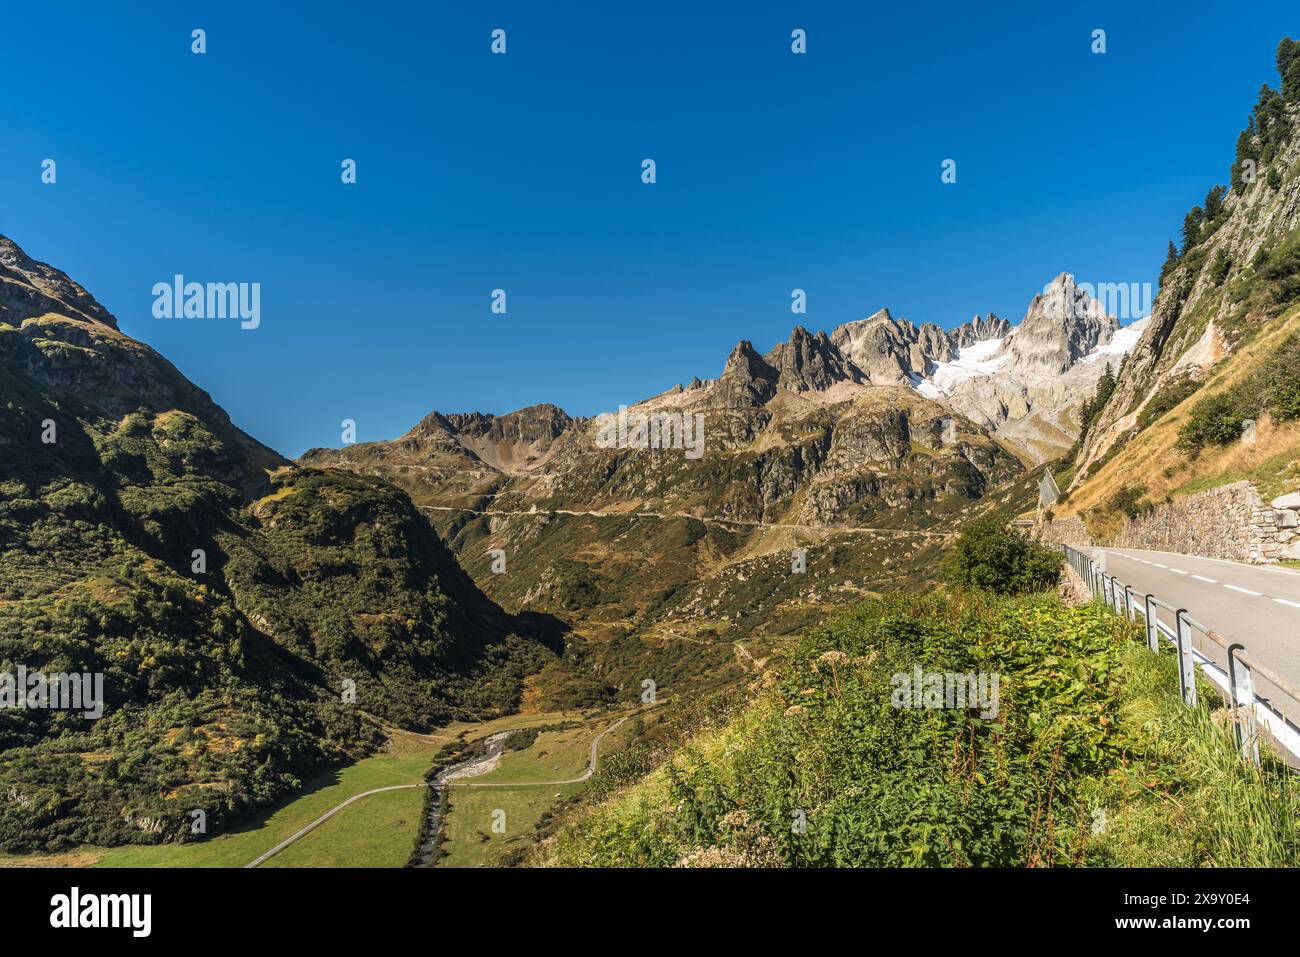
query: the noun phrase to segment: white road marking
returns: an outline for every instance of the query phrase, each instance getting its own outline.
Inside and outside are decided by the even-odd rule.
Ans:
[[[1168,567],[1162,564],[1153,562],[1152,564],[1156,567],[1164,569]]]
[[[1174,573],[1182,575],[1187,575],[1188,573],[1184,571],[1172,567],[1168,569],[1168,570]]]
[[[1199,575],[1194,574],[1190,576],[1201,581],[1209,583],[1218,583],[1217,580]]]
[[[1239,592],[1257,597],[1261,597],[1261,593],[1230,584],[1225,584],[1223,587]]]
[[[1274,598],[1273,600],[1276,602],[1300,609],[1300,603],[1286,599],[1280,598]]]

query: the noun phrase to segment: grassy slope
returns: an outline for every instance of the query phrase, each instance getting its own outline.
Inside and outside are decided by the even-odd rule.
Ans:
[[[364,759],[350,766],[325,772],[312,782],[301,795],[248,828],[193,844],[119,847],[104,850],[98,866],[111,867],[241,867],[349,797],[370,789],[398,784],[418,783],[426,772],[437,748],[430,745],[429,750],[398,756],[382,755]],[[342,832],[351,832],[358,847],[366,847],[373,825],[369,820],[371,803],[385,796],[377,795],[363,800],[351,808],[362,812],[353,819],[337,822],[333,820],[319,830],[333,825],[334,838],[339,839]],[[412,788],[410,800],[415,809],[404,839],[405,852],[396,864],[404,863],[410,852],[418,822],[420,791]],[[317,844],[318,833],[314,832],[302,841]],[[376,860],[374,866],[383,866],[383,862]]]
[[[1294,823],[1300,802],[1273,764],[1262,779],[1237,759],[1227,734],[1205,706],[1193,713],[1181,706],[1172,660],[1150,654],[1124,624],[1097,606],[1067,610],[1052,596],[1005,602],[897,599],[869,604],[810,634],[765,691],[726,725],[695,735],[666,763],[597,806],[573,810],[534,862],[566,866],[731,865],[1293,865],[1300,861],[1300,839]],[[946,710],[901,711],[890,706],[890,676],[922,661],[927,670],[993,669],[1003,676],[1001,724]],[[790,824],[800,809],[806,814],[806,831],[796,835]]]
[[[523,787],[516,789],[499,789],[453,788],[449,801],[445,827],[446,841],[443,846],[446,855],[438,863],[438,867],[486,867],[499,865],[503,855],[513,850],[529,848],[531,834],[544,813],[583,789],[585,784],[550,787]],[[492,833],[493,813],[499,810],[505,812],[505,833]]]
[[[1300,486],[1300,422],[1273,423],[1261,419],[1255,445],[1207,446],[1193,457],[1177,449],[1180,428],[1188,418],[1193,406],[1206,397],[1226,392],[1261,366],[1290,334],[1300,329],[1300,310],[1295,310],[1271,325],[1241,349],[1222,361],[1201,388],[1148,426],[1076,489],[1056,511],[1061,515],[1084,513],[1095,533],[1115,532],[1122,518],[1105,505],[1120,490],[1138,483],[1146,486],[1146,497],[1152,502],[1194,493],[1244,479],[1254,480],[1267,498]]]

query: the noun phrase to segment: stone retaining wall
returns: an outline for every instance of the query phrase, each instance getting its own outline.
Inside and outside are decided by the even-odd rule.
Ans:
[[[1038,527],[1038,535],[1045,541],[1080,548],[1088,547],[1094,544],[1081,518],[1076,515],[1070,515],[1043,522]]]
[[[1272,563],[1281,558],[1300,558],[1300,493],[1286,494],[1266,504],[1251,483],[1242,481],[1156,505],[1152,512],[1127,522],[1110,542],[1110,546],[1158,550],[1251,563]],[[1079,547],[1094,544],[1077,516],[1067,516],[1041,526],[1043,539]]]

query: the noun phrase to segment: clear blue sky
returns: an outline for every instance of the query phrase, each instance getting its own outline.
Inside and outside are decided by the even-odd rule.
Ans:
[[[302,3],[296,15],[269,3],[134,3],[112,11],[66,2],[8,4],[0,37],[5,102],[0,152],[0,231],[86,285],[133,335],[158,349],[221,403],[240,426],[287,455],[339,442],[339,420],[356,419],[360,441],[397,436],[430,410],[503,412],[546,400],[583,415],[637,400],[693,376],[717,376],[733,343],[747,337],[762,351],[790,333],[789,290],[808,290],[807,327],[824,330],[887,305],[896,315],[951,326],[988,310],[1019,320],[1032,294],[1063,269],[1086,281],[1152,282],[1186,210],[1227,177],[1235,143],[1283,34],[1300,35],[1295,3],[1161,5],[1159,12],[1130,3],[1046,4],[656,3],[645,5],[502,3],[375,3]],[[178,272],[193,280],[261,282],[262,328],[243,332],[236,323],[153,319],[151,287]],[[490,313],[490,290],[507,289],[509,315]],[[339,183],[342,159],[358,160],[358,184]],[[507,29],[508,54],[490,54],[490,31]],[[808,30],[808,54],[790,53],[792,28]],[[40,184],[42,159],[57,159],[58,184]],[[943,159],[958,160],[958,184],[940,184]],[[207,29],[208,53],[189,52],[194,27]],[[1108,53],[1090,53],[1092,29],[1107,30]],[[639,182],[644,157],[657,160],[658,183]]]

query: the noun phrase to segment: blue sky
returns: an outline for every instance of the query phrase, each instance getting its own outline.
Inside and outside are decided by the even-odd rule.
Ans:
[[[355,419],[359,441],[397,436],[430,410],[503,412],[546,400],[583,415],[635,401],[693,376],[714,377],[739,338],[765,351],[797,323],[824,330],[888,306],[895,315],[951,326],[989,310],[1019,321],[1031,296],[1061,270],[1091,282],[1152,282],[1186,210],[1227,177],[1235,142],[1263,81],[1275,84],[1275,43],[1300,29],[1295,4],[1263,2],[1242,10],[1202,2],[1146,12],[1129,3],[1062,5],[747,3],[562,4],[312,3],[294,15],[264,3],[141,3],[92,13],[86,3],[11,4],[0,37],[6,104],[0,151],[0,232],[87,286],[134,336],[154,346],[227,409],[237,424],[287,455],[339,442],[341,419]],[[262,326],[245,332],[234,322],[153,318],[151,288],[179,272],[189,280],[261,282]],[[807,290],[808,315],[790,314],[790,289]],[[489,311],[492,289],[507,290],[508,315]],[[791,54],[790,31],[807,30],[808,54]],[[342,159],[358,161],[358,183],[340,183]],[[491,55],[490,32],[507,30],[507,54]],[[1107,54],[1090,53],[1092,29],[1107,30]],[[658,183],[641,184],[641,160],[656,159]],[[40,183],[42,159],[57,160],[57,184]],[[207,54],[190,53],[193,28],[207,30]],[[940,163],[957,160],[957,184],[941,184]]]

